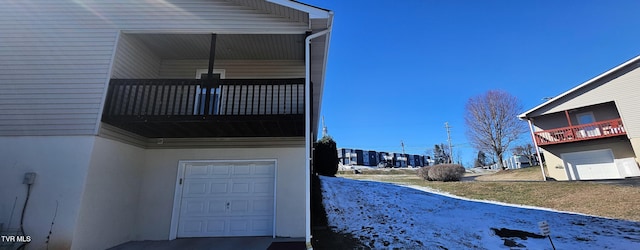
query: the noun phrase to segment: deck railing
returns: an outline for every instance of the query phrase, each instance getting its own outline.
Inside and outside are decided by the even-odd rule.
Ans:
[[[610,120],[597,122],[588,124],[585,124],[546,130],[533,133],[538,145],[546,145],[571,142],[618,136],[626,134],[621,118]]]
[[[142,118],[154,117],[178,119],[187,118],[227,115],[251,115],[255,116],[268,115],[304,114],[304,79],[227,79],[211,80],[189,79],[111,79],[102,117],[113,118],[133,117]]]

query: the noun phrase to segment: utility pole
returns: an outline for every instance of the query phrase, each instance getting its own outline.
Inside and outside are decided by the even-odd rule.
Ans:
[[[406,157],[405,150],[405,146],[403,140],[401,140],[402,154],[402,156],[401,157],[406,164],[407,166],[408,164],[408,158]],[[402,166],[402,162],[400,166],[401,168]]]
[[[322,118],[322,124],[323,126],[322,131],[323,137],[326,137],[328,134],[328,130],[325,124],[324,115]]]
[[[445,126],[447,134],[448,139],[447,140],[449,145],[450,153],[449,158],[449,163],[453,163],[453,150],[451,140],[450,134],[450,130],[451,126],[449,126],[448,122],[445,122]]]

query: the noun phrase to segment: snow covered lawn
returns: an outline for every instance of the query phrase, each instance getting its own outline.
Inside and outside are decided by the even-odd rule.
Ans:
[[[357,237],[366,245],[373,248],[430,249],[510,249],[505,243],[518,249],[552,249],[548,238],[535,238],[539,233],[538,222],[546,220],[550,227],[552,239],[556,249],[640,249],[640,222],[618,220],[554,211],[546,209],[468,200],[423,190],[386,183],[326,177],[320,176],[324,204],[327,214],[329,226],[340,232],[349,233]],[[519,237],[497,236],[505,232],[515,232],[530,236]]]

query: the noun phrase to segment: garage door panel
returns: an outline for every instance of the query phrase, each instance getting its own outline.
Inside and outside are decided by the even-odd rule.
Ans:
[[[271,235],[273,224],[272,220],[264,219],[257,217],[235,217],[229,220],[229,236],[241,236],[248,235],[263,236],[267,236]]]
[[[614,162],[614,157],[611,150],[607,149],[608,150],[594,150],[570,153],[566,153],[561,155],[567,169],[567,173],[570,180],[582,180],[605,179],[609,179],[622,178],[618,171],[617,167]]]
[[[258,195],[268,195],[272,194],[274,189],[274,185],[273,182],[270,182],[265,180],[263,181],[258,181],[254,182],[254,193]]]
[[[240,166],[234,166],[233,171],[233,176],[247,176],[252,174],[252,166],[238,165]]]
[[[227,220],[222,218],[218,219],[208,219],[207,222],[207,226],[206,235],[203,236],[205,236],[212,235],[210,234],[216,235],[223,234],[227,225]]]
[[[204,221],[200,220],[185,220],[185,223],[184,221],[183,226],[182,231],[188,233],[196,233],[204,231],[203,229],[205,229],[205,225]]]
[[[249,194],[251,190],[250,188],[251,184],[249,182],[241,181],[242,182],[233,181],[235,182],[231,184],[231,194],[238,195]]]
[[[274,190],[275,166],[274,162],[211,162],[207,163],[199,163],[195,165],[185,164],[185,173],[184,184],[181,196],[181,207],[178,222],[178,237],[204,237],[227,236],[269,236],[273,234],[274,207]]]
[[[210,185],[211,185],[210,193],[213,195],[226,194],[229,192],[229,185],[227,181],[220,181],[216,182],[212,181]]]
[[[210,182],[206,181],[193,181],[189,180],[191,181],[185,181],[183,193],[187,196],[185,197],[199,196],[206,195],[209,191]]]
[[[185,177],[188,178],[208,178],[209,176],[209,166],[205,165],[192,165],[186,170]]]
[[[256,165],[254,168],[254,176],[265,177],[273,177],[275,174],[275,169],[271,167],[264,165]]]
[[[231,172],[231,167],[226,165],[217,165],[213,166],[213,165],[209,167],[213,168],[211,172],[214,177],[225,177],[225,178],[229,176]]]
[[[182,214],[197,215],[202,215],[206,214],[207,209],[207,205],[205,201],[201,200],[184,200],[182,205],[183,209],[181,211]]]
[[[230,203],[229,209],[229,213],[234,215],[237,214],[248,214],[250,211],[250,201],[246,200],[242,199],[244,200],[231,200]]]
[[[216,199],[218,200],[209,200],[208,205],[209,205],[207,211],[208,211],[207,215],[210,216],[214,216],[219,215],[224,213],[226,209],[226,201],[221,199]]]

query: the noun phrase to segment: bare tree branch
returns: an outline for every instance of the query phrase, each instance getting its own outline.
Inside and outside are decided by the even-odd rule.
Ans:
[[[470,98],[467,102],[466,106],[465,121],[467,128],[467,136],[471,144],[478,150],[492,153],[498,158],[498,162],[502,168],[502,164],[503,154],[509,147],[512,142],[518,139],[520,135],[526,132],[525,124],[517,119],[517,115],[521,112],[522,106],[517,98],[504,91],[496,90],[490,90],[484,94]]]

